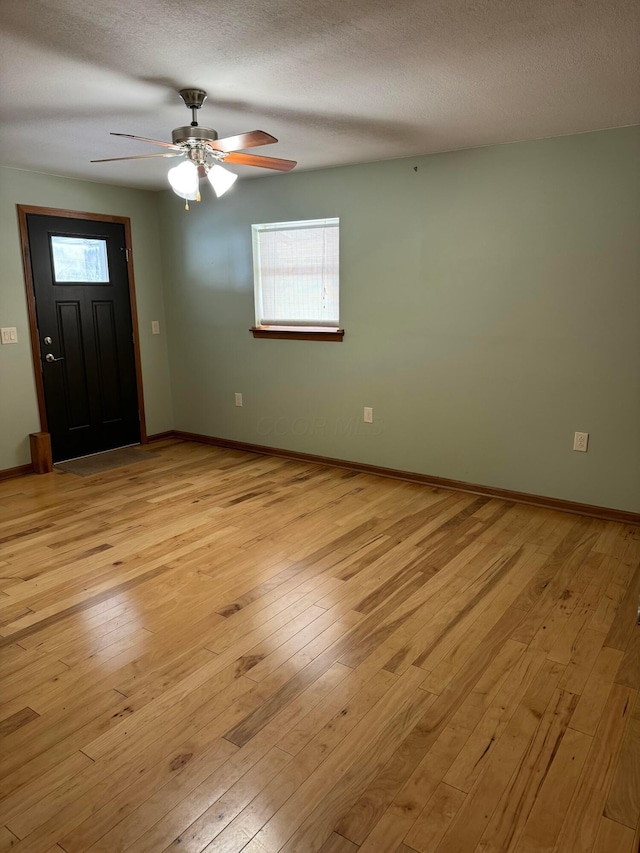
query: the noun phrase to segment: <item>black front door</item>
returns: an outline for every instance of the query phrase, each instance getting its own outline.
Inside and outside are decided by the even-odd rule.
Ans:
[[[27,224],[48,425],[54,462],[140,442],[140,431],[132,322],[125,243],[124,226],[118,223],[28,214]]]

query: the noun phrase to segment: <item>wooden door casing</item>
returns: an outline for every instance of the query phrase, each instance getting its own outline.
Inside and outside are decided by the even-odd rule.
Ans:
[[[121,271],[126,279],[127,309],[129,313],[131,360],[128,375],[128,394],[137,396],[137,417],[138,431],[134,440],[147,443],[146,431],[133,266],[130,223],[128,218],[73,211],[18,205],[18,210],[35,380],[40,418],[40,431],[50,432],[43,372],[43,358],[50,349],[42,343],[45,332],[39,333],[33,267],[34,260],[29,243],[29,217],[54,217],[59,220],[59,232],[70,234],[78,231],[81,224],[78,220],[89,221],[88,231],[98,233],[105,225],[119,229],[119,259],[110,255],[108,263],[116,269],[121,264]],[[106,420],[113,414],[118,391],[103,370],[100,376],[100,366],[113,348],[113,306],[109,306],[109,299],[101,299],[95,284],[90,286],[78,285],[80,293],[61,307],[55,320],[56,327],[62,327],[68,334],[65,346],[74,347],[72,331],[74,322],[79,329],[78,313],[83,301],[91,300],[91,321],[95,328],[100,352],[94,361],[93,376],[99,384],[103,400],[107,407]],[[49,379],[57,368],[57,364],[46,364],[46,368],[51,368]],[[75,400],[76,414],[82,400]],[[84,455],[81,450],[70,455]],[[58,349],[54,355],[62,355]]]

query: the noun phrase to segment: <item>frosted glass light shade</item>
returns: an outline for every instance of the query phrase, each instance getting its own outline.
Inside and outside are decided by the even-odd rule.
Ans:
[[[217,197],[222,196],[234,183],[237,179],[238,175],[233,173],[221,166],[217,165],[213,165],[208,172],[207,177]]]
[[[195,200],[198,192],[199,179],[197,166],[192,161],[184,161],[177,166],[170,169],[167,176],[174,192],[183,198],[191,200]]]

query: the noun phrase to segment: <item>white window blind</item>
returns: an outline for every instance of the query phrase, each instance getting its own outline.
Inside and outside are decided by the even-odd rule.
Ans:
[[[339,218],[317,220],[260,224],[252,225],[256,316],[256,326],[318,326],[337,327],[339,322]]]

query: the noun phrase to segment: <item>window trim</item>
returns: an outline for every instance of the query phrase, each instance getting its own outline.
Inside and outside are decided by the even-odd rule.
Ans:
[[[249,329],[254,337],[263,339],[300,340],[342,341],[344,337],[344,330],[338,326],[339,321],[335,325],[319,322],[307,325],[295,321],[279,324],[259,324],[258,319],[261,312],[261,292],[258,286],[261,271],[258,236],[261,232],[283,230],[288,227],[309,228],[317,227],[320,223],[339,227],[340,222],[339,217],[326,217],[321,219],[284,221],[280,222],[256,223],[252,224],[253,283],[254,289],[254,303],[256,324]]]
[[[344,329],[335,327],[291,326],[254,326],[249,329],[254,338],[270,339],[293,340],[333,341],[342,342],[344,335]]]

